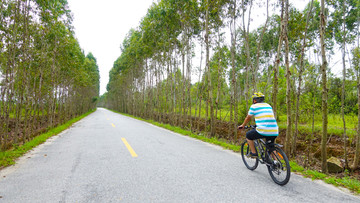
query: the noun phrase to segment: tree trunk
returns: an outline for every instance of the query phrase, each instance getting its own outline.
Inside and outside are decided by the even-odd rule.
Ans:
[[[198,84],[197,95],[199,95],[198,101],[199,99],[199,109],[197,121],[197,131],[200,131],[200,125],[201,115],[201,111],[202,95],[203,95],[202,91],[203,89],[201,83],[199,82]],[[200,42],[201,49],[200,53],[201,55],[200,57],[199,74],[199,81],[201,81],[202,64],[203,54],[203,44],[201,40]],[[196,103],[195,106],[195,116],[196,118],[197,107]]]
[[[181,81],[182,85],[182,91],[181,106],[180,113],[182,113],[181,120],[181,126],[183,127],[185,126],[186,110],[185,111],[186,107],[185,102],[186,101],[185,97],[186,93],[186,88],[185,71],[185,45],[186,47],[184,40],[182,41],[183,45],[181,49],[182,63],[182,77]]]
[[[354,67],[357,74],[357,85],[358,103],[358,121],[357,134],[355,139],[356,141],[356,149],[354,159],[352,166],[352,169],[355,170],[358,166],[360,158],[360,65],[358,60],[357,62],[359,63],[353,65],[356,67]],[[358,11],[358,19],[357,17],[358,24],[357,24],[358,26],[357,31],[358,29],[357,38],[357,46],[358,50],[356,51],[360,51],[360,32],[359,34],[360,26],[360,11]],[[358,2],[357,6],[360,6],[360,2]],[[356,53],[359,54],[360,56],[360,53]]]
[[[315,98],[316,92],[315,92],[317,88],[316,89],[317,85],[316,83],[314,90],[313,96],[312,115],[312,131],[310,137],[309,136],[310,142],[307,148],[307,162],[305,163],[305,167],[308,167],[306,166],[311,165],[312,161],[311,150],[313,143],[315,131]]]
[[[246,68],[245,91],[245,97],[246,109],[249,109],[248,101],[249,99],[250,83],[249,82],[250,72],[252,69],[251,57],[250,53],[249,36],[249,27],[251,18],[250,17],[251,10],[252,4],[252,0],[250,0],[250,8],[249,12],[248,25],[246,29],[245,24],[245,4],[244,0],[242,0],[243,14],[243,35],[245,42],[246,60]]]
[[[188,102],[187,107],[188,114],[187,112],[188,123],[185,125],[189,126],[190,129],[188,130],[192,131],[192,124],[191,113],[192,109],[191,92],[191,58],[192,54],[191,43],[190,37],[188,37],[187,44],[187,104]]]
[[[341,115],[343,122],[343,131],[344,149],[344,153],[345,167],[348,168],[347,149],[347,143],[346,145],[347,140],[346,129],[345,112],[344,113],[345,105],[344,103],[345,99],[345,91],[346,73],[346,63],[345,65],[346,45],[345,43],[346,41],[345,19],[345,0],[343,3],[343,33],[342,52],[343,71],[343,82],[342,86],[341,105]]]
[[[209,48],[210,47],[209,40],[209,4],[208,0],[206,2],[206,13],[205,32],[205,36],[206,54],[206,66],[208,77],[208,93],[209,95],[208,100],[208,104],[210,107],[210,135],[213,136],[215,135],[214,127],[214,118],[213,99],[212,89],[211,78],[211,72],[209,58],[210,53]]]
[[[220,37],[219,28],[217,31],[218,37],[218,41],[217,45],[219,50],[218,67],[217,74],[218,78],[217,79],[217,89],[215,102],[216,106],[215,117],[217,120],[218,116],[219,104],[220,96],[221,80],[221,58],[222,60],[221,51],[222,53],[220,42],[221,38]]]
[[[355,139],[356,145],[356,149],[354,159],[352,166],[353,171],[354,170],[358,168],[360,157],[360,77],[359,73],[360,71],[358,71],[357,78],[357,84],[358,102],[358,119],[357,134]]]
[[[235,138],[237,134],[237,122],[238,118],[237,109],[237,88],[236,77],[237,79],[236,68],[235,60],[236,52],[236,3],[237,5],[236,0],[235,0],[233,5],[232,16],[232,22],[230,26],[232,25],[231,34],[231,60],[232,74],[232,78],[231,80],[233,93],[232,91],[230,114],[230,122],[232,122],[232,107],[234,110],[234,120],[233,133]]]
[[[323,122],[322,125],[323,133],[322,131],[321,147],[322,167],[322,171],[323,173],[327,173],[327,128],[328,123],[327,108],[327,97],[328,99],[327,90],[327,72],[326,74],[327,66],[327,62],[325,48],[325,29],[326,25],[325,12],[325,0],[321,0],[320,25],[320,40],[322,59],[321,71],[322,73],[322,118]]]
[[[272,106],[274,113],[276,119],[277,117],[277,103],[278,85],[278,81],[280,58],[282,44],[284,36],[283,37],[284,21],[284,1],[281,1],[282,5],[281,6],[281,19],[280,34],[279,41],[278,45],[276,58],[274,66],[274,84],[272,98],[273,102]]]
[[[284,29],[283,27],[284,35],[283,33],[285,44],[285,56],[286,76],[286,81],[287,85],[286,90],[286,94],[287,114],[287,122],[286,135],[285,152],[286,154],[290,154],[291,139],[292,129],[292,117],[291,112],[292,114],[291,105],[291,73],[289,65],[289,52],[288,35],[287,31],[289,15],[288,17],[288,11],[289,13],[288,7],[289,3],[288,0],[284,0],[285,6],[285,12],[284,25],[283,23]]]
[[[307,44],[306,41],[307,34],[308,28],[308,24],[313,5],[313,0],[312,0],[310,6],[310,8],[307,14],[306,25],[304,33],[304,35],[302,47],[300,55],[300,64],[298,80],[298,87],[296,95],[296,104],[295,123],[295,133],[293,137],[292,146],[292,155],[295,156],[296,154],[296,145],[298,133],[299,114],[300,101],[300,97],[302,81],[302,75],[304,71],[304,60],[305,48]]]

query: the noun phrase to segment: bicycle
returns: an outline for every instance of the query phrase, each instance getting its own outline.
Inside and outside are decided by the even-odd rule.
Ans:
[[[254,140],[256,152],[259,156],[257,158],[253,158],[249,155],[251,151],[246,139],[241,146],[241,153],[242,159],[246,167],[250,170],[255,170],[257,167],[259,162],[266,165],[269,173],[273,181],[277,184],[282,186],[288,183],[290,179],[290,175],[291,173],[290,169],[290,165],[287,157],[283,150],[281,149],[282,145],[273,143],[269,140],[270,141],[264,141],[264,139],[258,139]],[[244,129],[255,128],[257,126],[244,126]]]

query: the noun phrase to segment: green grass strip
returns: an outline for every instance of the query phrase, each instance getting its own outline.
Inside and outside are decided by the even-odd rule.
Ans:
[[[318,180],[322,180],[327,183],[336,186],[340,186],[346,188],[355,193],[360,194],[360,181],[354,178],[349,177],[347,172],[344,178],[337,178],[337,177],[318,172],[319,171],[309,170],[305,170],[303,167],[292,161],[290,161],[291,168],[293,172],[297,172],[313,180],[318,179]]]
[[[96,110],[92,110],[78,117],[74,118],[70,120],[64,124],[51,129],[47,131],[47,132],[37,136],[30,141],[25,143],[25,144],[18,146],[16,146],[12,149],[6,151],[0,152],[0,169],[7,166],[15,164],[15,160],[23,155],[35,147],[43,143],[49,138],[60,133],[68,128],[74,123],[89,115],[90,114]]]
[[[337,178],[317,171],[311,170],[307,170],[293,161],[290,161],[291,171],[299,173],[306,177],[313,179],[311,180],[319,179],[329,184],[332,184],[336,186],[341,186],[346,188],[360,195],[360,181],[356,179],[347,176],[343,178]],[[122,115],[130,117],[135,119],[144,121],[152,124],[172,131],[177,133],[191,137],[210,143],[221,146],[226,149],[232,150],[236,152],[240,152],[240,146],[232,144],[219,140],[216,138],[209,138],[203,135],[198,135],[191,132],[192,131],[185,130],[179,127],[172,126],[168,124],[159,123],[152,120],[148,120],[137,117],[127,114],[121,113],[110,109],[109,110]]]

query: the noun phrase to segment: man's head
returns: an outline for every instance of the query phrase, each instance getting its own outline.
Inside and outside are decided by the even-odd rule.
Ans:
[[[265,95],[260,92],[256,92],[252,95],[253,103],[253,104],[258,103],[260,103],[264,102],[265,98]]]

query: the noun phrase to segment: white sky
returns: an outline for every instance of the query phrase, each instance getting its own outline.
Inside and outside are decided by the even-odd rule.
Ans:
[[[141,20],[146,14],[148,9],[152,4],[154,0],[73,0],[68,0],[68,4],[74,16],[73,26],[75,27],[75,35],[80,43],[80,47],[85,51],[85,54],[92,52],[97,61],[100,72],[100,94],[106,93],[106,86],[109,80],[109,72],[111,69],[115,60],[120,56],[120,46],[129,30],[138,26]]]

